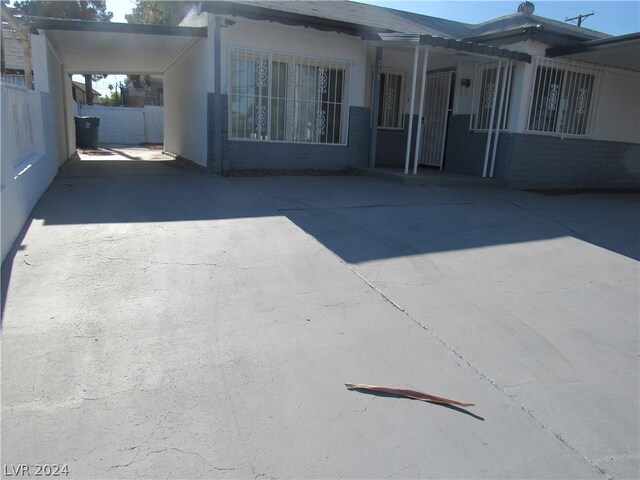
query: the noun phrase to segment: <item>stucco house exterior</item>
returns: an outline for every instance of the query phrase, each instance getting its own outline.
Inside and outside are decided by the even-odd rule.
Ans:
[[[122,45],[140,45],[125,36],[175,38],[175,57],[161,66],[150,66],[145,72],[164,76],[165,150],[199,164],[213,172],[235,169],[398,167],[409,175],[426,168],[499,179],[516,188],[640,188],[640,33],[616,37],[537,16],[534,5],[526,1],[513,14],[474,25],[347,1],[203,1],[187,16],[180,27],[116,26],[86,26],[87,22],[41,22],[38,29],[46,35],[64,71],[124,72],[108,66],[108,54],[100,55],[105,67],[101,70],[71,54],[74,44],[63,35],[99,29],[123,36]],[[113,58],[127,65],[128,55]],[[136,67],[142,73],[144,61]]]

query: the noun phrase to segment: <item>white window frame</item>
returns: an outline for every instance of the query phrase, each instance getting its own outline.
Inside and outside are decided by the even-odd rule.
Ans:
[[[487,116],[477,115],[480,108],[480,102],[483,97],[483,92],[481,92],[483,76],[484,72],[491,69],[496,69],[496,76],[500,61],[495,61],[486,63],[476,64],[476,71],[475,76],[470,124],[469,129],[476,132],[487,132],[491,114],[492,102],[488,103],[485,107]],[[511,93],[515,67],[511,62],[502,62],[500,69],[500,77],[493,80],[498,84],[498,88],[494,88],[492,96],[499,95],[495,100],[495,116],[497,116],[500,103],[501,88],[503,83],[504,75],[507,74],[506,83],[506,90],[500,124],[500,131],[505,132],[509,132],[509,123],[511,111]],[[487,128],[478,125],[485,122],[481,120],[486,120]],[[499,119],[494,119],[494,129],[496,123]],[[484,97],[488,96],[486,91]]]
[[[586,138],[592,137],[595,124],[603,70],[589,65],[562,60],[551,59],[543,57],[534,57],[532,63],[532,72],[530,97],[525,128],[524,132],[532,134],[563,137]],[[551,121],[543,120],[534,113],[535,101],[548,104],[547,109],[558,109],[558,113]],[[542,86],[547,80],[552,81],[556,76],[561,78],[555,89],[556,95],[545,97]],[[593,77],[590,93],[590,98],[583,98],[581,90],[589,88],[588,75]],[[568,108],[562,107],[572,102],[576,102],[576,108],[584,110],[565,113]],[[543,81],[536,83],[539,68],[548,70],[544,73]],[[578,118],[584,111],[588,116],[586,123]],[[584,129],[583,133],[575,133],[579,129]],[[561,121],[556,117],[562,112]],[[564,123],[565,118],[569,118],[568,124]],[[584,95],[588,95],[590,90],[586,90]],[[567,80],[570,74],[571,78]]]
[[[405,107],[406,99],[405,101],[406,82],[407,74],[406,70],[399,69],[394,67],[382,67],[381,74],[384,75],[394,75],[399,76],[401,80],[400,91],[400,103],[398,107],[399,113],[399,126],[383,126],[378,121],[378,129],[386,130],[403,131],[405,127]],[[384,81],[385,91],[381,91],[383,100],[387,98],[387,90],[389,86],[386,80]],[[384,112],[385,101],[379,105],[380,112]],[[374,92],[372,87],[372,104],[374,100],[373,97]],[[382,113],[382,117],[384,120],[384,113]],[[373,78],[375,82],[375,76]]]
[[[351,87],[351,74],[353,62],[348,60],[316,56],[307,56],[271,50],[254,49],[240,46],[229,46],[227,54],[228,64],[229,105],[228,112],[228,140],[233,141],[306,144],[313,145],[347,146],[348,142]],[[273,101],[283,101],[283,98],[274,96],[273,87],[273,61],[302,66],[298,68],[319,68],[338,71],[342,71],[342,90],[341,95],[342,101],[324,101],[316,97],[312,100],[302,100],[307,103],[334,105],[334,125],[337,118],[336,114],[337,106],[340,106],[340,120],[339,131],[335,130],[332,136],[338,135],[339,142],[328,142],[329,135],[321,128],[325,128],[326,115],[315,115],[312,128],[316,135],[326,135],[327,141],[289,140],[273,139],[272,106]],[[263,59],[267,61],[266,84],[268,94],[259,96],[266,98],[265,113],[259,120],[265,121],[264,135],[253,138],[233,136],[232,117],[232,106],[233,96],[240,96],[233,93],[233,68],[234,54],[249,55],[256,59]],[[323,82],[318,77],[318,88],[326,84],[326,73]],[[289,122],[289,118],[285,116],[285,124]],[[334,90],[334,99],[338,92]],[[336,86],[338,81],[333,81]],[[291,101],[298,101],[292,98]]]

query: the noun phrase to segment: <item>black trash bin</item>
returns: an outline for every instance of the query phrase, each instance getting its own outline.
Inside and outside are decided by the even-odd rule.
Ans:
[[[76,147],[82,148],[98,149],[98,134],[100,118],[96,117],[85,116],[83,117],[77,116],[74,117],[76,134]]]

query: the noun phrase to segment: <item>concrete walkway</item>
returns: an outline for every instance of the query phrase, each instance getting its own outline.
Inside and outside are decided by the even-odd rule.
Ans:
[[[639,347],[638,196],[582,195],[547,197],[502,189],[407,187],[364,177],[302,178],[220,178],[180,165],[160,164],[141,173],[135,165],[110,165],[107,173],[82,174],[83,164],[65,169],[40,201],[21,244],[3,267],[2,404],[2,464],[67,463],[70,478],[499,478],[628,478],[637,476],[639,440]],[[346,391],[344,381],[408,387],[476,404],[466,412],[426,403]]]

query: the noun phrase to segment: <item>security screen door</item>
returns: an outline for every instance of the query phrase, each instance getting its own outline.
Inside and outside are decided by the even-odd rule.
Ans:
[[[453,72],[446,72],[427,75],[424,121],[421,145],[421,151],[419,164],[424,165],[442,168],[448,119],[451,88],[451,84]]]

